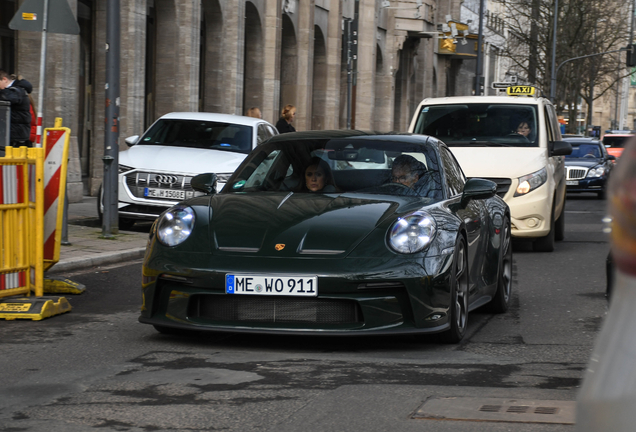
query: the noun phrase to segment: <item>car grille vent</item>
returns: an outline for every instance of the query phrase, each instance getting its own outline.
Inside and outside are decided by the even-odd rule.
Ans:
[[[508,191],[510,187],[512,182],[511,179],[507,178],[486,178],[484,179],[490,180],[496,183],[497,185],[497,189],[496,194],[502,198],[505,196]]]
[[[185,190],[187,193],[193,191],[191,184],[192,177],[175,174],[168,174],[139,171],[133,171],[126,174],[126,184],[134,196],[140,198],[144,198],[144,188],[154,188],[180,190]],[[173,201],[175,199],[167,199]],[[160,198],[152,198],[155,199],[162,199]]]
[[[572,168],[568,167],[567,170],[567,180],[577,180],[585,178],[587,174],[587,169],[583,168]]]
[[[356,302],[349,300],[342,300],[278,297],[217,296],[205,295],[196,295],[191,297],[189,308],[189,318],[200,318],[213,321],[236,322],[283,323],[344,324],[360,323],[362,315]]]

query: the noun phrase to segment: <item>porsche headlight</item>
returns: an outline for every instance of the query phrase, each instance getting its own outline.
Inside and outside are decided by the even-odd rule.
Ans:
[[[424,212],[416,212],[398,219],[391,228],[389,234],[389,243],[392,249],[399,253],[406,254],[419,252],[430,244],[434,236],[436,230],[436,226],[433,218],[428,214]]]
[[[587,176],[589,178],[600,177],[604,175],[605,173],[605,167],[601,166],[597,166],[589,170]]]
[[[186,206],[178,205],[166,211],[159,219],[156,226],[158,240],[163,244],[167,246],[175,246],[184,242],[190,235],[194,226],[195,218],[194,210],[190,207]]]
[[[519,184],[514,195],[515,196],[519,196],[524,195],[537,188],[544,184],[547,180],[547,172],[546,168],[542,168],[542,169],[533,173],[524,176],[519,178]]]

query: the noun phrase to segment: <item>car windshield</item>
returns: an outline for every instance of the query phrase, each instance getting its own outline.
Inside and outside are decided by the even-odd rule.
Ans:
[[[537,113],[536,106],[530,105],[495,103],[469,103],[465,104],[423,105],[421,109],[413,133],[430,135],[440,139],[450,146],[495,146],[538,147],[536,128],[537,122]]]
[[[599,144],[583,144],[579,145],[572,143],[572,153],[569,155],[565,155],[566,159],[583,158],[602,158],[602,153]]]
[[[139,141],[137,145],[156,145],[205,149],[211,149],[248,154],[252,148],[252,127],[238,124],[198,120],[172,119],[161,119],[154,123]]]
[[[436,151],[430,144],[407,143],[384,140],[361,139],[354,137],[345,139],[324,139],[277,142],[263,144],[247,158],[229,180],[222,193],[269,193],[273,192],[316,193],[352,193],[424,197],[432,202],[443,199],[442,177]],[[317,174],[322,179],[316,180]]]

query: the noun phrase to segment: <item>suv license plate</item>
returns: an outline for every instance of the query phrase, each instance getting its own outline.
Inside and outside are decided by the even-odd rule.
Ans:
[[[566,186],[577,186],[579,185],[579,181],[577,180],[567,180],[566,182]]]
[[[144,193],[144,197],[155,198],[161,198],[174,199],[185,200],[185,191],[181,190],[164,189],[154,188],[145,188]]]
[[[238,275],[228,274],[226,277],[226,294],[233,294],[256,295],[267,295],[304,296],[313,297],[317,296],[317,277],[294,277],[272,276],[244,275]]]

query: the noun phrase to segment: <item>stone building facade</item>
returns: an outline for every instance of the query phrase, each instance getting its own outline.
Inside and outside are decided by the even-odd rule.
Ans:
[[[283,106],[290,103],[297,107],[296,130],[347,128],[348,120],[354,129],[405,131],[417,104],[425,97],[465,94],[456,82],[463,61],[475,61],[468,56],[449,55],[439,51],[438,27],[449,17],[459,22],[461,0],[120,0],[121,37],[120,100],[120,150],[126,150],[125,137],[141,134],[157,117],[172,111],[205,111],[242,115],[249,107],[258,106],[266,120],[275,123]],[[71,202],[81,200],[82,194],[96,195],[103,176],[105,93],[106,0],[68,0],[81,28],[80,36],[48,34],[44,118],[44,127],[51,126],[59,116],[72,132],[68,193]],[[22,2],[18,0],[0,0],[0,53],[1,67],[22,75],[34,84],[34,98],[38,97],[41,33],[9,30],[6,24]],[[348,86],[347,20],[357,23],[357,58],[350,64],[356,69]]]

